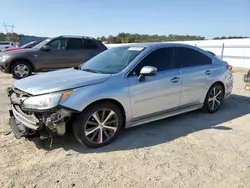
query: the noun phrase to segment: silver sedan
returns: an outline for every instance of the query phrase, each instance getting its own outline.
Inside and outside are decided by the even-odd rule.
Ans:
[[[10,124],[14,133],[17,138],[35,135],[44,135],[45,131],[51,135],[64,135],[66,131],[66,126],[73,126],[74,135],[83,145],[94,148],[106,145],[113,141],[119,134],[122,127],[126,128],[154,121],[194,110],[201,109],[210,113],[216,112],[220,107],[224,99],[230,96],[233,86],[232,67],[212,54],[196,47],[182,44],[166,43],[136,44],[135,45],[118,47],[107,50],[89,60],[79,67],[56,71],[34,76],[17,81],[7,90],[11,101]]]

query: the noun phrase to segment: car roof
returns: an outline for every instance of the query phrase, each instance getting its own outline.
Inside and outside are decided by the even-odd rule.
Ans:
[[[63,36],[54,37],[57,38],[82,38],[91,39],[95,39],[92,37],[85,36],[71,35],[61,35]]]
[[[121,46],[117,46],[120,47],[140,47],[153,48],[168,47],[176,47],[174,46],[178,47],[177,46],[181,47],[179,46],[186,47],[191,47],[193,48],[194,46],[186,44],[179,43],[165,42],[151,42],[147,43],[136,43],[135,45],[135,43],[123,45]]]

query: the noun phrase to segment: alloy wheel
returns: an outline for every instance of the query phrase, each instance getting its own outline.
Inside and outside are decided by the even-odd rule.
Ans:
[[[85,124],[84,129],[84,133],[86,136],[89,142],[93,143],[94,144],[101,144],[110,140],[115,134],[117,130],[118,126],[118,118],[115,112],[109,109],[103,109],[96,111],[90,115]]]
[[[216,86],[210,91],[210,92],[208,100],[208,105],[211,110],[215,110],[218,109],[221,104],[221,103],[223,96],[223,92],[221,88],[222,87]]]
[[[14,72],[18,77],[22,78],[28,76],[30,71],[28,67],[26,65],[22,64],[19,64],[14,67]]]

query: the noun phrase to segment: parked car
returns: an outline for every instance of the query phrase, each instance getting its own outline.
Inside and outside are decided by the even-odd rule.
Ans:
[[[1,41],[0,44],[0,51],[4,49],[10,48],[14,48],[18,46],[13,42],[3,41]]]
[[[37,45],[30,49],[26,49],[13,51],[5,52],[0,56],[0,69],[4,72],[12,74],[14,78],[20,79],[29,76],[33,72],[37,72],[47,70],[52,70],[64,68],[75,67],[79,66],[83,62],[84,62],[103,51],[107,49],[105,45],[100,41],[93,38],[80,36],[61,36],[54,38],[45,40]]]
[[[40,43],[42,41],[34,41],[29,43],[28,43],[20,47],[8,48],[3,49],[1,52],[4,52],[18,50],[23,49],[32,48],[36,45]]]
[[[94,57],[76,68],[55,71],[30,77],[16,81],[12,87],[7,90],[11,101],[10,124],[14,133],[17,138],[28,136],[46,131],[59,135],[64,135],[67,121],[69,126],[73,126],[73,132],[78,141],[86,146],[95,148],[110,144],[119,134],[122,127],[126,128],[150,122],[201,108],[210,113],[216,112],[220,107],[224,99],[230,96],[233,85],[231,66],[226,62],[220,60],[208,52],[193,46],[183,44],[163,43],[157,44],[138,44],[134,46],[125,46],[109,49]]]

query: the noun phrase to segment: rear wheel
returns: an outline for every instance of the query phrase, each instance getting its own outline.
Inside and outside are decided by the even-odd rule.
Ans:
[[[11,68],[11,72],[14,78],[19,79],[24,78],[28,76],[32,73],[32,68],[30,64],[28,62],[24,61],[18,61],[14,63]]]
[[[115,104],[111,103],[103,102],[104,103],[95,104],[89,107],[80,114],[73,123],[73,131],[75,136],[80,143],[88,147],[95,148],[101,147],[106,145],[113,141],[118,135],[121,129],[123,121],[123,117],[121,112],[119,108]]]
[[[217,111],[220,107],[223,101],[224,95],[224,90],[222,85],[218,83],[219,84],[216,84],[212,85],[207,94],[204,104],[203,109],[208,112],[213,113]]]

